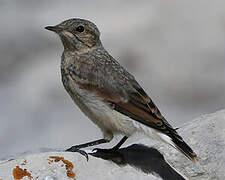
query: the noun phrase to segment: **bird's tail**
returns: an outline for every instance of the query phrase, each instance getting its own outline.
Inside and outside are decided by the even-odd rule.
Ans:
[[[172,139],[172,141],[176,149],[177,149],[182,153],[189,159],[194,162],[196,162],[198,159],[197,154],[183,141],[181,141],[177,139]]]
[[[160,134],[162,133],[158,134],[160,137],[162,139],[178,150],[182,153],[189,159],[194,162],[195,162],[199,159],[198,158],[195,152],[185,143],[183,139],[179,136],[179,138],[175,137],[170,137],[164,134]]]

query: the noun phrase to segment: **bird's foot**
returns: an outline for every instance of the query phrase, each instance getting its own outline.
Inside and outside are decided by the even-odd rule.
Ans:
[[[94,148],[92,151],[94,153],[115,153],[118,149],[113,148],[107,149]]]
[[[122,164],[123,160],[123,158],[119,152],[118,153],[118,148],[104,149],[103,149],[96,148],[92,150],[92,153],[88,153],[91,155],[95,157],[100,158],[107,160],[110,160],[118,164]]]
[[[91,151],[93,152],[88,154],[92,155],[96,157],[99,157],[105,159],[110,159],[115,156],[118,152],[116,151],[119,150],[114,148],[106,149],[95,148]]]
[[[72,146],[71,148],[64,150],[67,152],[77,152],[84,156],[86,156],[84,157],[88,160],[87,161],[89,160],[88,153],[87,153],[83,150],[80,149],[79,145],[77,146]]]

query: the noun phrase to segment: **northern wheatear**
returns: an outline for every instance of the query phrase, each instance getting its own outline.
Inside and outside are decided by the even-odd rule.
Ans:
[[[64,48],[61,61],[61,67],[62,81],[65,88],[73,100],[84,113],[87,116],[103,131],[104,138],[99,140],[71,147],[68,151],[75,151],[80,148],[106,143],[112,140],[114,135],[119,134],[124,135],[123,139],[111,150],[117,149],[125,142],[128,137],[137,132],[143,133],[149,137],[158,139],[168,143],[179,150],[188,158],[193,161],[197,161],[197,156],[189,146],[184,141],[162,115],[159,110],[147,94],[137,82],[134,77],[121,66],[104,48],[100,40],[100,33],[96,25],[89,21],[75,18],[67,20],[55,26],[48,26],[45,28],[58,34],[63,44]]]

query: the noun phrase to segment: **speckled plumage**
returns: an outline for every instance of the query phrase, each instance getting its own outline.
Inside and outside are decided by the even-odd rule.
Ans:
[[[157,138],[167,142],[178,149],[190,159],[194,161],[197,156],[187,144],[183,140],[162,115],[151,99],[137,82],[134,77],[121,66],[104,48],[100,40],[100,33],[96,26],[92,22],[81,19],[71,19],[53,27],[48,27],[46,28],[57,33],[60,37],[64,47],[64,51],[62,57],[61,66],[62,80],[65,88],[79,108],[103,131],[104,138],[110,141],[113,137],[113,135],[119,133],[129,136],[136,132],[141,132],[151,137]]]

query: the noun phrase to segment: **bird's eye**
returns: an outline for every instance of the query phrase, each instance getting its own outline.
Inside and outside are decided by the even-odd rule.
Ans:
[[[76,31],[80,32],[80,33],[84,31],[84,26],[81,25],[77,27],[76,30]]]

